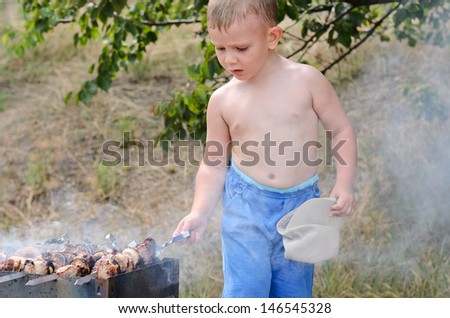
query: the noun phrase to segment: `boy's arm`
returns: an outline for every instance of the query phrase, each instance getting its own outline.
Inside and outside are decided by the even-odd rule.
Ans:
[[[350,126],[341,131],[332,137],[332,145],[333,149],[336,148],[336,152],[333,154],[336,167],[336,183],[330,195],[332,197],[337,198],[337,202],[332,208],[332,212],[331,214],[336,216],[353,214],[355,209],[355,200],[353,188],[356,172],[357,151],[356,142],[356,138],[352,127]]]
[[[207,136],[206,147],[203,160],[197,173],[194,198],[190,213],[181,220],[174,233],[174,235],[178,234],[183,231],[190,231],[189,243],[195,243],[200,239],[206,228],[209,220],[215,210],[223,190],[227,169],[229,154],[230,139],[229,134],[228,127],[223,119],[219,102],[220,98],[213,94],[208,105],[207,118]]]
[[[332,132],[332,140],[333,158],[336,165],[336,183],[329,196],[337,198],[337,203],[332,208],[332,215],[336,216],[353,214],[355,209],[355,200],[353,187],[356,174],[357,154],[357,149],[355,133],[338,97],[334,89],[328,80],[317,69],[312,69],[310,74],[312,86],[312,96],[314,109],[326,130]]]

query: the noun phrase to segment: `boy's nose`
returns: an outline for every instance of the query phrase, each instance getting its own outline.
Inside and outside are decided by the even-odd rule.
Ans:
[[[225,57],[224,61],[225,63],[230,65],[238,63],[237,62],[237,58],[232,54],[227,54]]]

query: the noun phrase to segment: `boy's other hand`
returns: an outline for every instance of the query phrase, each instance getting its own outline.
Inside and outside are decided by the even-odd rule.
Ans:
[[[199,241],[201,237],[206,229],[208,221],[207,218],[201,215],[195,214],[191,212],[191,213],[184,217],[180,222],[173,234],[173,236],[177,235],[184,231],[190,231],[190,236],[187,240],[188,244],[193,244]]]
[[[356,202],[354,194],[352,190],[335,187],[332,192],[330,196],[336,199],[336,203],[331,207],[331,211],[330,216],[347,216],[351,215],[355,212],[355,208]]]

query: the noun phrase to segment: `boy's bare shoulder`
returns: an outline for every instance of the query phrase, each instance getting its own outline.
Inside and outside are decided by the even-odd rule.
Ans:
[[[221,97],[225,97],[225,96],[230,94],[232,91],[238,87],[239,87],[239,81],[232,78],[234,79],[232,79],[214,91],[213,95],[218,95]]]
[[[223,113],[224,106],[230,98],[229,95],[230,90],[228,87],[228,83],[216,89],[213,93],[212,93],[207,106],[207,114],[214,115],[212,114],[217,115],[218,114],[222,117]]]
[[[328,80],[318,69],[313,66],[292,61],[288,60],[283,71],[283,77],[289,79],[290,83],[295,86],[300,85],[305,88],[309,90],[310,94],[313,96],[320,94],[330,89],[330,84]]]
[[[237,81],[231,80],[225,84],[214,91],[211,96],[210,101],[209,103],[213,105],[218,105],[214,107],[220,107],[219,105],[227,104],[225,103],[232,98],[233,91],[235,90],[238,85]]]
[[[323,78],[323,74],[316,68],[310,65],[300,63],[289,60],[287,60],[286,64],[286,68],[290,70],[292,75],[294,76],[298,76],[302,79],[311,80],[315,80],[313,79],[319,80]]]

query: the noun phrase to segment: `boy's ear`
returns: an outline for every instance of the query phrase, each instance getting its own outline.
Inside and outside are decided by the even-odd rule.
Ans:
[[[282,29],[278,26],[273,26],[275,27],[271,27],[268,31],[268,40],[269,48],[272,50],[274,50],[278,44],[280,39],[282,35]]]

